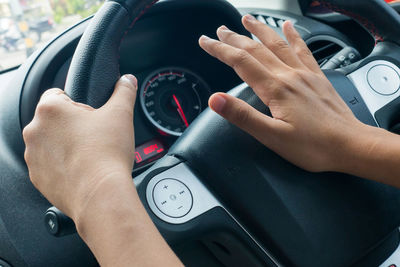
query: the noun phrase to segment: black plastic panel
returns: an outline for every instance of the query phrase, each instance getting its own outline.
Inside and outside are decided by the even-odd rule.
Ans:
[[[396,127],[400,122],[400,97],[391,102],[387,105],[375,113],[375,117],[380,127],[390,130]]]

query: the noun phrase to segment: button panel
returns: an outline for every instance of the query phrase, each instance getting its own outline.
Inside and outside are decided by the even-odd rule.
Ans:
[[[222,206],[209,191],[185,164],[181,163],[157,175],[150,179],[146,187],[146,198],[150,209],[159,219],[172,224],[181,224],[189,221],[215,207]]]
[[[162,213],[168,216],[173,218],[177,218],[182,217],[189,213],[192,207],[193,203],[193,198],[191,193],[189,189],[185,184],[180,181],[171,178],[167,178],[162,180],[157,183],[153,189],[153,199],[156,206]]]
[[[373,67],[368,71],[367,75],[367,79],[370,86],[376,93],[383,95],[389,96],[395,94],[399,90],[400,86],[400,77],[398,73],[391,67],[383,64],[381,65],[377,65]]]
[[[395,64],[385,60],[376,60],[369,63],[347,76],[353,83],[361,95],[371,114],[375,117],[376,112],[400,96],[400,76],[399,78],[400,70]]]

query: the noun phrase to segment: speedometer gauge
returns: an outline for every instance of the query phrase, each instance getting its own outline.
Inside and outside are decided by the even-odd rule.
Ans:
[[[163,68],[152,73],[146,78],[140,89],[140,99],[141,105],[146,116],[155,127],[168,134],[176,136],[180,136],[183,132],[190,124],[201,112],[206,107],[208,98],[210,91],[208,85],[197,75],[190,71],[178,68]]]

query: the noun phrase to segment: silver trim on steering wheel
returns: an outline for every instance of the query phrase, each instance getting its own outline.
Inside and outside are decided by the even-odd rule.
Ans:
[[[369,63],[347,76],[356,87],[373,117],[375,118],[375,113],[382,108],[400,96],[400,69],[394,64],[388,61],[382,60],[376,60]],[[370,72],[379,67],[383,67],[387,69],[387,71]],[[374,88],[374,84],[371,84],[371,80],[375,80],[377,84],[381,85],[381,89]],[[395,86],[394,90],[385,91],[387,88]],[[371,75],[375,75],[372,78]]]

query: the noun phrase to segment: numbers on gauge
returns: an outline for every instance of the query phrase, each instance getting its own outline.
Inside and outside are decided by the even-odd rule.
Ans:
[[[175,136],[179,136],[201,112],[205,108],[210,92],[208,85],[197,75],[191,71],[179,68],[165,68],[152,73],[146,78],[141,87],[140,96],[141,105],[146,116],[153,125],[160,130],[168,134]]]

